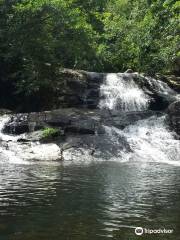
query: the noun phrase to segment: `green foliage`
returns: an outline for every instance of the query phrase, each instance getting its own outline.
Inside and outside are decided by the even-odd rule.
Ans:
[[[178,28],[177,1],[167,1],[165,2],[161,0],[153,1],[140,1],[114,0],[116,1],[111,1],[107,7],[107,11],[104,19],[105,31],[106,51],[102,54],[108,55],[107,64],[111,66],[112,61],[114,70],[124,70],[130,67],[138,71],[143,71],[151,73],[159,71],[162,72],[169,70],[173,67],[173,62],[177,56],[178,48],[178,43],[180,39],[178,33]]]
[[[46,128],[43,130],[42,137],[44,140],[47,139],[59,136],[60,134],[60,130],[57,128],[52,128],[48,127],[50,128]]]
[[[151,73],[172,71],[176,62],[179,57],[179,19],[180,1],[170,0],[111,0],[113,1],[103,0],[99,1],[93,0],[88,1],[80,0],[14,0],[8,1],[4,0],[0,0],[0,103],[9,101],[14,107],[19,104],[19,99],[23,98],[27,105],[32,105],[32,100],[38,102],[31,110],[40,110],[44,104],[49,108],[53,105],[53,99],[56,83],[59,79],[59,68],[71,68],[82,69],[92,71],[123,71],[129,68],[139,71]],[[5,97],[9,94],[8,101]]]

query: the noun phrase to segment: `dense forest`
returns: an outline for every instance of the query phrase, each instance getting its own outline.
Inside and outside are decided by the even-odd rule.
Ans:
[[[19,99],[25,98],[29,96],[29,100],[34,96],[53,93],[53,88],[55,81],[59,81],[58,73],[60,68],[68,68],[102,72],[120,72],[132,67],[133,71],[145,72],[149,74],[159,73],[178,72],[177,67],[179,60],[178,43],[180,39],[178,31],[180,1],[170,0],[102,0],[98,1],[94,0],[85,1],[81,0],[0,0],[0,97],[1,107],[8,105],[18,104]]]

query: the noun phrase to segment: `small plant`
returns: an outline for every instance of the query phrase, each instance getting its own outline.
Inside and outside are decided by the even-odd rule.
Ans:
[[[54,137],[56,137],[60,135],[60,130],[58,128],[54,128],[48,127],[49,128],[45,128],[43,131],[42,135],[43,139],[48,139]]]

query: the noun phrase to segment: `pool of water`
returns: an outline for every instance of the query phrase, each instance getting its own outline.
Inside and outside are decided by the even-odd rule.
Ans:
[[[58,163],[50,164],[37,163],[25,164],[14,164],[1,160],[0,165],[0,240],[87,240],[112,239],[116,240],[147,239],[171,239],[176,240],[180,239],[180,168],[172,165],[155,163],[141,163],[143,162],[129,163],[106,162],[87,164],[63,166]],[[136,236],[134,232],[135,227],[141,227],[149,229],[173,229],[173,234],[145,234],[142,236]]]

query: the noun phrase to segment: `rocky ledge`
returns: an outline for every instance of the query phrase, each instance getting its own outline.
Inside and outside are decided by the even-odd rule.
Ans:
[[[99,110],[94,109],[94,110],[78,108],[63,108],[57,110],[40,112],[30,113],[15,114],[10,116],[9,120],[4,127],[3,132],[7,134],[13,134],[18,135],[24,133],[28,133],[40,130],[49,127],[59,128],[65,135],[72,134],[104,134],[104,125],[109,126],[115,126],[122,129],[131,124],[133,124],[137,121],[149,117],[154,114],[160,114],[159,112],[149,111],[145,111],[124,113],[119,111]]]
[[[180,135],[180,101],[177,101],[171,104],[170,105],[168,109],[168,121],[172,129],[176,131],[176,133]]]
[[[23,101],[20,101],[20,106],[17,106],[13,109],[18,112],[26,112],[50,110],[54,109],[65,108],[80,108],[97,109],[100,101],[103,98],[101,90],[101,86],[106,80],[108,73],[103,73],[89,72],[80,70],[64,69],[59,69],[56,81],[53,81],[53,89],[45,94],[43,91],[43,97],[41,92],[38,92],[34,95],[27,99],[23,99]],[[129,69],[124,73],[117,73],[119,80],[125,83],[132,82],[132,81],[140,87],[149,98],[150,103],[149,106],[149,110],[163,110],[167,108],[169,104],[175,100],[172,96],[173,96],[173,90],[168,89],[168,85],[177,92],[180,91],[179,78],[174,76],[170,76],[166,77],[162,75],[158,75],[154,78],[137,73]],[[38,104],[31,104],[36,102]],[[168,91],[163,91],[166,89]]]
[[[59,74],[60,81],[57,82],[56,91],[56,95],[58,96],[55,101],[58,108],[59,106],[68,107],[85,107],[91,109],[97,109],[100,100],[103,96],[101,94],[101,84],[106,81],[107,73],[103,73],[89,72],[80,70],[62,69]],[[180,93],[179,78],[173,76],[169,76],[157,75],[155,80],[154,78],[137,73],[129,69],[124,73],[117,73],[121,81],[128,82],[133,80],[144,92],[149,98],[150,102],[149,106],[149,110],[163,110],[167,108],[169,104],[175,101],[173,90]],[[63,88],[63,91],[59,90]]]
[[[166,83],[173,89],[177,92],[180,93],[180,78],[179,76],[171,75],[166,75],[156,74],[155,78],[158,80],[160,80]]]
[[[124,149],[131,153],[131,149],[124,137],[120,135],[116,144],[112,141],[111,132],[108,133],[108,126],[110,130],[113,125],[120,130],[131,124],[135,124],[139,120],[147,118],[155,114],[162,114],[159,112],[147,111],[123,113],[118,111],[81,109],[73,108],[63,108],[57,110],[33,113],[15,114],[9,115],[3,129],[2,138],[0,144],[3,150],[0,154],[5,154],[3,158],[8,156],[10,160],[21,161],[18,159],[29,160],[36,160],[43,161],[54,160],[58,161],[62,160],[73,161],[79,159],[79,161],[86,159],[88,161],[93,158],[100,158],[107,159],[112,156],[118,155],[120,150],[124,151]],[[43,134],[47,132],[49,136],[48,135],[45,139]],[[52,131],[53,128],[56,131]]]

